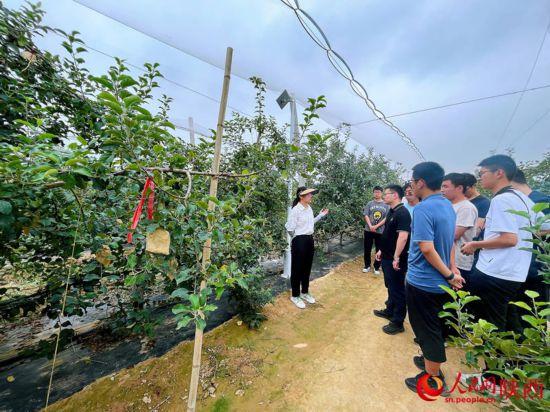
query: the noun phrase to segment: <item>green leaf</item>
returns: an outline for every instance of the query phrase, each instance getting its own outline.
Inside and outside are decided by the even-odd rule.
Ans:
[[[111,93],[106,91],[103,91],[99,93],[97,97],[100,99],[105,100],[119,104],[118,103],[117,98],[112,94]]]
[[[445,309],[451,309],[458,310],[459,308],[459,303],[455,302],[448,302],[443,305],[444,310]]]
[[[59,171],[55,168],[52,168],[50,169],[44,173],[44,177],[53,176],[57,175]]]
[[[176,304],[172,309],[172,313],[177,315],[177,314],[185,312],[189,312],[189,307],[185,305],[180,303],[181,304]]]
[[[204,330],[206,326],[206,322],[202,317],[199,317],[195,318],[196,325],[200,330]]]
[[[12,206],[10,202],[4,200],[0,200],[0,214],[8,215],[11,214],[12,210]]]
[[[141,102],[141,100],[138,96],[132,95],[123,99],[123,101],[126,107],[128,108],[140,102]]]
[[[540,325],[544,324],[546,323],[546,319],[538,319],[533,316],[529,315],[525,315],[521,317],[521,318],[527,322],[532,326],[536,328]]]
[[[90,76],[90,79],[102,85],[110,90],[113,90],[113,86],[110,80],[105,76],[100,77]]]
[[[550,308],[547,308],[539,312],[539,316],[542,317],[540,318],[550,316]]]
[[[72,170],[73,173],[89,177],[93,177],[93,176],[90,170],[86,168],[82,167],[78,167],[73,169]]]
[[[455,291],[449,287],[447,286],[441,285],[440,288],[441,288],[446,292],[452,296],[455,301],[457,299],[457,295]]]
[[[461,300],[462,304],[465,305],[470,302],[475,301],[482,300],[479,297],[475,296],[466,296],[465,298]]]
[[[527,303],[520,301],[516,301],[518,302],[510,302],[510,304],[512,304],[516,306],[520,307],[528,311],[531,311],[532,309]]]
[[[524,293],[529,297],[533,299],[535,299],[541,295],[539,293],[535,291],[528,290]]]
[[[532,210],[536,213],[538,213],[550,208],[550,203],[546,202],[542,202],[544,203],[538,203],[533,206]]]
[[[187,300],[189,297],[189,292],[187,289],[183,288],[177,288],[179,289],[175,289],[171,294],[172,297],[177,297],[182,298]]]
[[[189,316],[186,316],[179,320],[177,324],[176,330],[178,330],[184,327],[186,327],[193,318]]]
[[[122,74],[122,75],[119,76],[120,84],[121,87],[124,88],[130,87],[130,86],[138,84],[137,81],[136,81],[130,76]]]
[[[193,295],[189,295],[189,300],[193,309],[197,311],[200,307],[199,296],[195,295],[197,294],[191,294]]]
[[[88,273],[83,279],[83,281],[88,282],[100,279],[100,278],[97,274],[93,273]]]
[[[112,110],[118,114],[122,114],[123,112],[122,108],[119,104],[115,102],[109,101],[104,100],[103,103],[107,106],[111,108]]]

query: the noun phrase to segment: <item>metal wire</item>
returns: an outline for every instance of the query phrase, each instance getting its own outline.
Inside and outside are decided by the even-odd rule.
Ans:
[[[307,12],[300,7],[298,0],[281,0],[281,2],[293,10],[301,25],[312,40],[327,53],[327,57],[334,69],[344,78],[349,81],[350,86],[354,93],[364,101],[367,106],[378,119],[389,127],[423,160],[425,159],[422,153],[410,137],[408,136],[393,123],[388,118],[375,104],[369,96],[365,88],[355,77],[350,67],[342,56],[332,49],[330,42],[319,25],[316,22]]]
[[[534,61],[524,86],[523,88],[523,92],[521,93],[507,122],[505,128],[499,138],[495,147],[495,151],[497,151],[502,141],[506,135],[513,120],[522,101],[525,92],[530,82],[535,69],[538,63],[542,48],[543,48],[548,32],[550,29],[550,19],[545,29],[543,37],[540,44]]]
[[[516,94],[534,91],[542,89],[549,88],[550,84],[545,85],[532,88],[503,93],[495,95],[481,97],[442,105],[419,109],[412,111],[395,114],[386,116],[387,118],[391,118],[403,116],[425,112],[435,110],[457,106],[481,101],[493,99]],[[350,126],[355,126],[377,121],[379,119],[372,119],[368,120],[350,124]]]

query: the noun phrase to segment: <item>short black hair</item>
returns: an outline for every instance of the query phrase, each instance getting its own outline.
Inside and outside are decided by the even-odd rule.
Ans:
[[[403,187],[403,191],[405,192],[408,188],[411,188],[412,190],[412,186],[410,182],[411,181],[409,181],[405,183]]]
[[[527,184],[527,181],[525,175],[523,171],[519,169],[517,169],[512,181],[521,184]]]
[[[386,190],[389,190],[397,194],[400,199],[403,198],[404,192],[403,188],[399,185],[395,184],[390,184],[385,187]]]
[[[494,172],[499,169],[503,170],[508,180],[512,180],[517,170],[517,166],[514,160],[509,156],[500,154],[491,156],[481,161],[478,166],[487,168]]]
[[[377,185],[378,186],[374,186],[373,191],[373,192],[377,190],[383,191],[383,188],[381,186]]]
[[[445,174],[444,170],[438,163],[434,162],[423,162],[416,165],[412,168],[413,174],[413,179],[418,180],[423,179],[430,190],[439,190]]]
[[[465,177],[463,173],[450,173],[446,175],[445,175],[443,179],[443,181],[448,180],[456,187],[457,186],[462,186],[462,192],[464,193],[466,189],[466,181]]]
[[[466,185],[465,189],[472,187],[474,187],[477,183],[477,181],[476,176],[470,173],[463,173],[465,184]]]

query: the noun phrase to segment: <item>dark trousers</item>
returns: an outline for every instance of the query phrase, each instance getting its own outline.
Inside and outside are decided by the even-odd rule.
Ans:
[[[300,292],[305,293],[309,293],[309,283],[313,257],[314,253],[314,245],[313,236],[309,235],[300,235],[293,238],[291,245],[291,277],[292,297],[299,297]]]
[[[507,319],[509,307],[509,302],[513,301],[522,285],[522,283],[500,279],[487,275],[475,268],[472,272],[470,278],[470,286],[469,290],[472,295],[477,296],[482,300],[472,302],[470,308],[477,319],[484,319],[498,327],[498,331],[506,331]]]
[[[463,278],[464,278],[465,282],[462,289],[464,291],[470,291],[470,282],[472,271],[473,270],[464,270],[459,268],[460,273]]]
[[[423,354],[425,359],[435,362],[442,363],[446,361],[445,345],[445,340],[448,335],[448,327],[445,323],[445,319],[439,317],[438,313],[444,310],[442,306],[450,300],[450,296],[446,293],[433,293],[425,291],[406,282],[406,299],[409,317],[409,321]]]
[[[513,301],[521,287],[523,283],[505,280],[489,276],[475,268],[472,271],[470,281],[470,293],[481,298],[481,300],[472,302],[470,308],[476,319],[483,319],[495,325],[499,331],[507,330],[508,314],[510,306],[508,302]],[[493,378],[497,384],[500,384],[501,378],[498,374],[484,373],[485,378]],[[490,368],[486,365],[485,372]]]
[[[371,251],[374,243],[376,251],[380,250],[381,234],[373,232],[368,231],[364,231],[364,262],[365,268],[370,268],[371,264]],[[377,270],[380,268],[380,262],[375,260],[374,263],[374,269]]]
[[[386,259],[382,259],[381,264],[384,275],[384,281],[388,291],[388,299],[386,303],[386,311],[391,314],[391,322],[396,324],[402,326],[406,315],[405,277],[407,269],[406,266],[401,265],[399,271],[395,270],[392,265],[392,260]]]

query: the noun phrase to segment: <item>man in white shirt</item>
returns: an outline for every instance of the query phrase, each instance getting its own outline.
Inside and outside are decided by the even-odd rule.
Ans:
[[[524,229],[534,223],[538,215],[532,211],[533,203],[527,196],[511,187],[511,181],[517,169],[513,159],[505,155],[495,155],[481,161],[479,174],[482,187],[491,191],[494,195],[486,219],[484,240],[468,242],[462,245],[462,253],[473,254],[477,249],[481,249],[478,261],[470,279],[470,290],[472,294],[480,297],[481,301],[473,302],[472,308],[477,316],[491,322],[501,330],[505,330],[509,302],[515,297],[518,290],[526,279],[530,264],[532,252],[523,249],[532,247],[532,234]],[[510,210],[528,212],[530,219],[509,212]]]
[[[441,188],[442,194],[452,203],[456,216],[456,223],[454,240],[455,246],[455,263],[466,283],[463,289],[467,291],[471,271],[474,261],[474,256],[462,253],[461,246],[465,243],[473,241],[476,234],[476,224],[478,217],[478,212],[476,207],[466,198],[465,193],[466,183],[464,174],[460,173],[450,173],[444,176]]]

